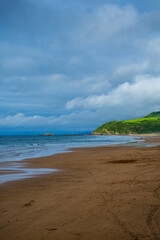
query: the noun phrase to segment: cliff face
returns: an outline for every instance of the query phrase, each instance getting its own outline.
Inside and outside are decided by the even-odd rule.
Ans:
[[[137,134],[156,133],[160,133],[160,112],[153,112],[143,118],[135,119],[124,121],[112,121],[104,124],[95,130],[92,134],[93,135],[126,135]]]

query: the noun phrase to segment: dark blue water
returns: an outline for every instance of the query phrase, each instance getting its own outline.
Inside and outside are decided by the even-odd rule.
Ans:
[[[46,156],[54,154],[63,152],[70,148],[89,147],[102,146],[106,146],[133,142],[138,140],[137,138],[129,136],[100,136],[84,135],[79,136],[0,136],[0,183],[3,183],[7,181],[18,180],[18,179],[32,177],[39,174],[44,174],[49,172],[56,171],[56,169],[32,169],[28,168],[21,163],[18,164],[13,161],[18,161],[30,158]]]
[[[85,135],[80,136],[0,136],[0,162],[13,161],[22,160],[22,159],[38,157],[50,155],[57,153],[62,152],[69,148],[86,147],[103,146],[127,143],[135,141],[135,137],[127,136],[99,136]]]

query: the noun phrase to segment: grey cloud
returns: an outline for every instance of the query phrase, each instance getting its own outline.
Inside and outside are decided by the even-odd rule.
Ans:
[[[79,33],[77,32],[76,38],[75,40],[77,44],[77,38],[79,38],[80,42],[80,44],[89,44],[98,42],[105,41],[116,34],[133,28],[137,25],[139,16],[135,9],[131,6],[119,7],[115,5],[105,5],[100,7],[90,14],[87,14],[82,22],[82,25],[80,29],[78,29]]]
[[[0,62],[0,99],[1,119],[6,122],[5,129],[13,119],[18,129],[24,125],[27,130],[33,125],[41,128],[45,125],[52,126],[59,130],[63,124],[63,132],[67,129],[81,130],[94,128],[104,121],[132,117],[140,115],[159,108],[159,95],[160,87],[159,83],[160,47],[160,36],[159,27],[160,17],[159,12],[154,10],[155,4],[135,0],[132,6],[129,1],[101,1],[77,1],[73,0],[63,1],[14,0],[1,1],[0,9],[4,11],[0,16],[0,25],[1,29],[0,46],[1,57]],[[144,7],[154,5],[153,9]],[[147,4],[142,6],[142,2]]]

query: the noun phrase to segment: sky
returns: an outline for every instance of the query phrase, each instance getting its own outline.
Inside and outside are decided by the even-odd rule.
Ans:
[[[51,132],[56,134],[71,133],[89,133],[104,123],[113,120],[125,120],[144,116],[154,111],[160,111],[160,1],[154,0],[58,0],[0,0],[0,134],[33,134]]]

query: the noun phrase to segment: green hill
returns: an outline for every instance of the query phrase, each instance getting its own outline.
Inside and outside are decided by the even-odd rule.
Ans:
[[[135,119],[123,121],[112,121],[104,124],[95,130],[92,134],[95,135],[118,135],[141,134],[160,133],[160,111],[158,112],[153,112],[146,116],[147,117]]]

